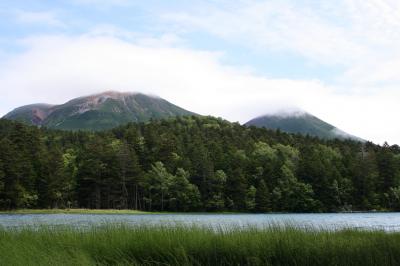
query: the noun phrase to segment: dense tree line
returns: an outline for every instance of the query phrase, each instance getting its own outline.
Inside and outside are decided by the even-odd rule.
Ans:
[[[353,141],[325,140],[252,127],[246,127],[215,118],[193,116],[128,125],[104,132],[77,132],[59,131],[36,128],[5,120],[0,120],[0,209],[29,208],[103,208],[134,209],[152,211],[235,211],[258,212],[317,212],[363,210],[400,210],[400,150],[398,146],[378,145]]]

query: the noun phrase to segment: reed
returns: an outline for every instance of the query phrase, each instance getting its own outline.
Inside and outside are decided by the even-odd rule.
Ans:
[[[82,229],[77,229],[66,227],[48,227],[34,228],[0,229],[0,265],[162,265],[325,265],[400,265],[400,233],[390,233],[382,231],[366,231],[351,229],[336,231],[328,231],[303,228],[270,226],[263,228],[237,228],[226,230],[222,228],[213,228],[190,226],[142,226],[109,225]]]

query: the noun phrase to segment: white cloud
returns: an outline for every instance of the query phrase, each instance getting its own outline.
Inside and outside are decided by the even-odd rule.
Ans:
[[[354,86],[374,86],[382,82],[395,84],[399,82],[399,76],[396,71],[400,66],[400,4],[399,0],[350,0],[328,1],[289,1],[271,0],[267,1],[240,1],[235,4],[205,6],[190,12],[170,13],[163,16],[165,20],[175,23],[189,31],[201,30],[261,52],[265,50],[270,51],[283,51],[298,55],[313,63],[343,67],[345,71],[337,76],[338,81]]]
[[[197,51],[188,49],[154,45],[155,39],[149,44],[141,41],[135,43],[121,40],[116,37],[95,35],[69,36],[59,35],[57,36],[42,36],[26,39],[24,43],[28,48],[25,52],[11,58],[0,65],[1,95],[0,114],[4,114],[14,107],[35,102],[63,103],[71,98],[105,90],[136,91],[158,95],[182,107],[198,113],[224,117],[232,121],[244,122],[263,113],[272,112],[295,106],[305,109],[325,120],[352,134],[381,143],[385,140],[400,143],[400,124],[394,123],[400,110],[398,106],[399,92],[395,90],[387,90],[381,93],[343,95],[337,94],[338,88],[329,86],[317,80],[295,80],[266,78],[233,66],[226,66],[220,62],[224,54],[205,51]]]
[[[325,20],[321,10],[314,12],[309,8],[285,1],[248,1],[234,7],[217,8],[212,7],[199,13],[173,13],[162,16],[166,19],[185,25],[189,28],[198,28],[214,34],[220,37],[235,41],[259,50],[268,49],[294,52],[319,63],[333,64],[344,63],[350,58],[357,58],[362,56],[364,52],[363,47],[349,40],[346,35],[346,30],[330,23]]]
[[[65,25],[62,21],[58,19],[58,17],[56,13],[52,11],[31,11],[17,10],[14,15],[15,15],[15,19],[20,23],[27,24],[39,24],[48,26],[53,27],[65,27]]]

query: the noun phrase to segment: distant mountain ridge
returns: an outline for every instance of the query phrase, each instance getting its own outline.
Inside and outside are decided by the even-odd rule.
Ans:
[[[154,119],[162,119],[177,116],[197,115],[196,114],[175,105],[161,98],[140,93],[109,91],[102,93],[76,98],[60,105],[54,105],[42,103],[38,104],[32,104],[19,107],[8,113],[3,118],[20,121],[26,124],[64,130],[103,130],[110,129],[131,122],[144,122]],[[244,124],[247,126],[252,126],[263,127],[271,129],[279,129],[288,133],[296,133],[318,137],[324,139],[332,139],[336,138],[343,139],[363,140],[345,132],[309,113],[299,110],[286,110],[283,112],[264,115],[253,119]]]
[[[101,130],[108,129],[131,122],[145,122],[151,119],[161,119],[176,116],[195,115],[195,113],[188,111],[173,104],[161,98],[138,93],[125,93],[113,91],[108,91],[102,93],[76,98],[60,105],[40,104],[33,104],[20,107],[15,109],[4,116],[4,118],[12,120],[17,120],[28,124],[64,130]]]
[[[286,112],[274,114],[269,114],[254,118],[244,124],[247,126],[263,127],[271,129],[278,129],[285,132],[290,133],[298,133],[304,135],[308,135],[318,137],[324,139],[351,139],[361,141],[365,141],[360,138],[347,133],[313,115],[306,112],[300,111],[295,111],[291,112]]]

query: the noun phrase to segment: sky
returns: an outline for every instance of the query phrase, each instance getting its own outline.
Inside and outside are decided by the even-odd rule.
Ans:
[[[72,98],[109,90],[139,92],[157,95],[188,110],[205,115],[211,115],[243,123],[260,115],[300,109],[309,112],[349,133],[377,143],[400,144],[400,125],[398,117],[400,113],[400,0],[343,0],[331,1],[297,0],[236,1],[220,0],[197,1],[113,0],[0,0],[0,117],[18,106],[34,103],[61,104]]]

